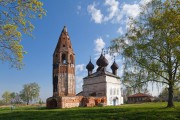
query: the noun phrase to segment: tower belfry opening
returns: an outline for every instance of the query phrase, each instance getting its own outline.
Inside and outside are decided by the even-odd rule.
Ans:
[[[65,54],[62,54],[62,63],[65,64],[67,63],[66,56]]]

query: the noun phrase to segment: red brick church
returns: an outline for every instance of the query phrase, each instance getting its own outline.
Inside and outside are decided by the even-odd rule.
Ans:
[[[77,95],[76,96],[75,83],[75,56],[68,32],[66,27],[64,27],[62,31],[57,44],[55,50],[53,54],[53,72],[52,76],[53,80],[53,96],[47,99],[46,104],[47,108],[66,108],[82,106],[96,106],[100,104],[102,104],[106,105],[107,103],[107,97],[105,96],[83,96],[83,94]],[[115,75],[111,73],[103,72],[103,71],[101,72],[105,74],[101,74],[101,76],[104,75],[104,76],[108,75],[116,79],[116,81],[120,81],[120,79]],[[114,96],[115,99],[119,98],[116,96]],[[104,68],[106,67],[105,65]]]

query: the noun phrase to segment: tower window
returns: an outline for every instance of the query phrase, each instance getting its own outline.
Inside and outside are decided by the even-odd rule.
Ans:
[[[63,46],[64,47],[65,47],[64,43]]]
[[[67,63],[66,56],[65,54],[62,54],[62,63],[65,64]]]

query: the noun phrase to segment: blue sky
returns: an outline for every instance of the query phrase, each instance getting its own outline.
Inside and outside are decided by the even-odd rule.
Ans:
[[[24,47],[24,50],[28,52],[24,57],[24,61],[25,65],[23,69],[19,71],[15,69],[9,67],[8,63],[4,62],[0,62],[0,97],[4,91],[19,92],[22,88],[24,84],[35,82],[39,84],[40,88],[40,97],[44,100],[52,95],[52,56],[60,34],[65,24],[67,27],[68,31],[72,44],[76,57],[76,92],[80,92],[82,83],[82,78],[86,76],[87,72],[85,68],[86,65],[89,61],[90,55],[93,63],[95,65],[97,57],[98,58],[102,48],[107,48],[109,45],[111,40],[120,36],[125,33],[125,32],[128,27],[128,17],[138,17],[139,13],[139,5],[144,4],[151,0],[54,0],[53,1],[42,0],[44,7],[47,11],[47,15],[41,20],[36,19],[31,22],[36,26],[33,32],[34,38],[23,36],[22,43]],[[120,76],[122,73],[122,58],[117,57],[117,62],[120,67],[118,73]],[[112,63],[113,59],[108,53],[106,57],[109,61],[109,65],[113,64]]]

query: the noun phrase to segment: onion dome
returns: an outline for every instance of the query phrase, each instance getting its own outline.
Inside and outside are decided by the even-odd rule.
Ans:
[[[103,55],[102,53],[101,55],[97,61],[96,62],[97,65],[101,67],[106,67],[108,65],[108,61]]]
[[[116,64],[115,60],[114,62],[111,66],[111,67],[112,70],[116,70],[120,67]]]
[[[93,70],[94,69],[94,65],[92,64],[91,60],[90,60],[86,67],[86,69],[91,70]]]
[[[96,62],[97,65],[100,66],[101,66],[101,62],[103,61],[104,56],[101,54],[99,58]]]
[[[98,71],[102,70],[103,68],[102,67],[98,67],[97,70]]]

